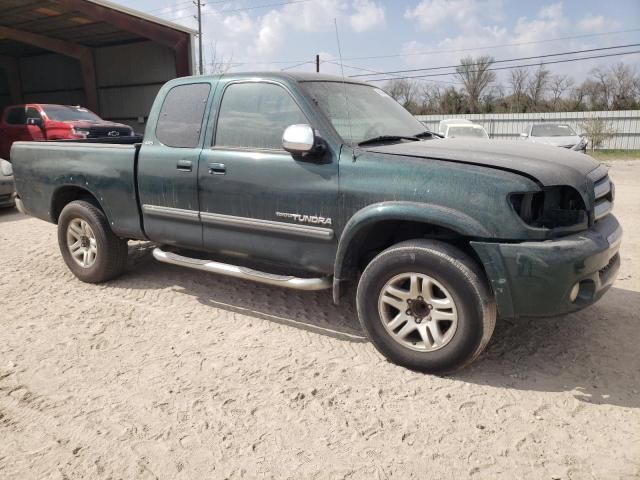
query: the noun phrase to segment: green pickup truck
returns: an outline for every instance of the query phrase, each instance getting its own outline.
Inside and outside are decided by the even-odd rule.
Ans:
[[[360,323],[375,347],[391,361],[415,370],[437,373],[451,372],[468,364],[482,352],[491,337],[497,318],[563,315],[595,303],[613,283],[618,270],[622,228],[611,213],[615,190],[605,167],[586,155],[553,147],[474,139],[442,139],[428,130],[382,90],[367,84],[324,75],[258,73],[176,79],[163,86],[151,111],[144,138],[123,140],[15,143],[11,151],[20,211],[58,225],[58,240],[64,262],[82,282],[104,283],[125,271],[128,239],[154,241],[154,257],[161,262],[301,290],[332,289],[334,301],[339,302],[349,283],[356,286],[356,303]]]

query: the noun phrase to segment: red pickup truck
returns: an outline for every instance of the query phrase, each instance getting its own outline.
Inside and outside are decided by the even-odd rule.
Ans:
[[[99,116],[87,109],[79,106],[72,106],[48,104],[27,104],[7,107],[4,111],[0,124],[0,157],[10,161],[9,155],[12,144],[16,141],[37,141],[129,136],[133,135],[133,129],[126,125],[103,120]]]

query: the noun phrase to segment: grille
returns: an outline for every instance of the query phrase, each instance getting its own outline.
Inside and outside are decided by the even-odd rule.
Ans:
[[[90,127],[88,138],[118,137],[125,136],[129,136],[131,133],[131,129],[124,127]],[[110,132],[117,132],[117,135],[114,134]]]
[[[594,215],[596,221],[604,217],[610,213],[613,207],[614,193],[614,185],[610,180],[608,175],[607,175],[595,182],[594,189],[595,206],[594,211]]]

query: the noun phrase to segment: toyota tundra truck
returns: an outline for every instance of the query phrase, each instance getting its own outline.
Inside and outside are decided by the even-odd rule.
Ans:
[[[353,291],[360,324],[375,347],[392,362],[416,370],[438,374],[456,370],[472,362],[488,344],[497,318],[559,316],[592,305],[611,287],[619,268],[622,230],[612,211],[615,190],[605,167],[588,156],[567,150],[518,142],[438,138],[380,88],[348,79],[314,74],[256,73],[183,78],[170,81],[160,90],[151,111],[143,140],[123,139],[116,144],[89,140],[66,142],[17,142],[11,151],[20,211],[57,225],[62,259],[79,280],[91,283],[107,282],[125,271],[128,240],[147,240],[157,245],[152,255],[160,262],[298,290],[332,289],[334,302]]]

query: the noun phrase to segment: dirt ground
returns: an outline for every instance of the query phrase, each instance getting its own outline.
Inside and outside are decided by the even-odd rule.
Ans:
[[[77,281],[66,268],[58,252],[55,226],[8,211],[0,214],[0,479],[200,479],[204,478],[379,479],[437,478],[640,479],[640,169],[640,161],[618,161],[610,172],[617,185],[616,212],[625,229],[622,251],[623,266],[616,285],[595,307],[564,317],[540,320],[500,321],[486,353],[474,365],[458,374],[442,378],[414,373],[387,363],[361,335],[352,309],[332,307],[329,293],[298,293],[159,264],[151,258],[148,245],[133,247],[128,275],[106,285],[92,286]]]

